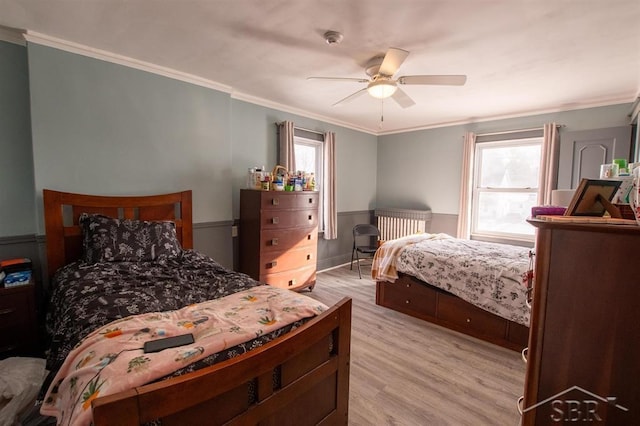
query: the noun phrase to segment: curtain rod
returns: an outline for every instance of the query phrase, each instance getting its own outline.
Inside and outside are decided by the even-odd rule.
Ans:
[[[324,136],[324,132],[322,132],[310,129],[294,126],[294,129],[300,130]],[[276,122],[275,125],[277,126],[281,123]]]
[[[514,133],[533,131],[542,130],[545,128],[543,127],[535,127],[537,128],[518,129],[499,132],[484,133],[480,134],[476,134],[476,138],[478,136],[490,136],[507,134]],[[563,127],[566,125],[562,124],[556,124],[556,127]]]

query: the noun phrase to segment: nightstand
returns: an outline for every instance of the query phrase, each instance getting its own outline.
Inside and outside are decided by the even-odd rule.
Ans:
[[[37,338],[35,292],[35,286],[32,280],[31,284],[7,288],[0,288],[0,360],[12,356],[25,356],[35,354],[37,346]]]

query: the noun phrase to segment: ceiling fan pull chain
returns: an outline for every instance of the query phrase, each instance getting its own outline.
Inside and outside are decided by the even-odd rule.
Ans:
[[[381,99],[381,116],[380,121],[379,128],[381,131],[383,127],[384,117],[384,99]]]

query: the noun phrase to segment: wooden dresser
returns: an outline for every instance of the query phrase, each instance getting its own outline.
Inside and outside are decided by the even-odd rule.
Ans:
[[[640,227],[636,226],[561,223],[529,220],[537,229],[535,279],[523,406],[523,425],[546,425],[560,423],[623,425],[640,424]]]
[[[266,191],[242,189],[240,196],[240,215],[239,232],[240,270],[255,279],[277,287],[293,289],[313,288],[316,280],[318,224],[318,192],[300,192]]]

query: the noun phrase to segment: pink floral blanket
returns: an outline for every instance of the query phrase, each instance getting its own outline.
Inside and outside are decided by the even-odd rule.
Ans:
[[[41,414],[57,417],[58,424],[87,425],[92,422],[91,402],[97,397],[112,394],[148,383],[207,356],[273,331],[299,320],[317,315],[327,309],[325,305],[307,296],[283,289],[263,285],[239,292],[225,297],[196,304],[174,311],[151,313],[128,317],[111,323],[91,333],[69,355],[53,381],[46,395],[41,410]],[[145,341],[192,332],[196,343],[152,353],[144,353],[142,349]]]

